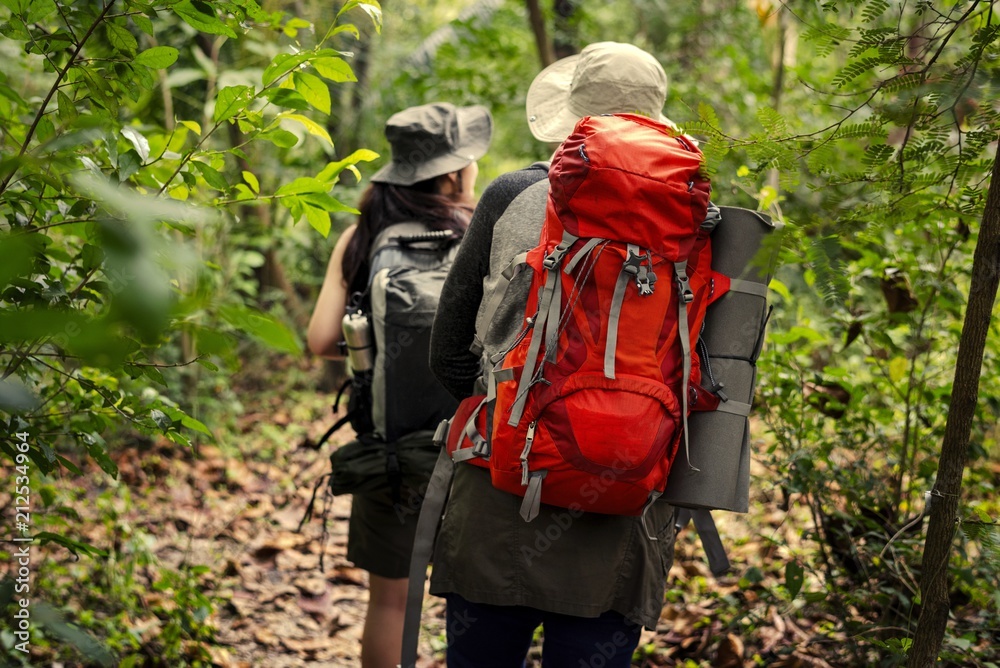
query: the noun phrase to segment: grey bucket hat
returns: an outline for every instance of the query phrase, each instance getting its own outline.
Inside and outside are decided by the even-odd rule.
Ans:
[[[457,107],[451,103],[439,102],[409,108],[392,115],[386,123],[385,133],[391,147],[392,161],[370,178],[372,182],[400,185],[409,185],[459,170],[482,157],[488,149],[492,137],[493,123],[491,113],[484,106]]]
[[[676,129],[675,125],[662,114],[668,86],[667,77],[661,65],[652,55],[633,45],[613,42],[599,42],[588,45],[578,54],[561,59],[543,70],[535,77],[527,93],[526,106],[529,128],[537,139],[547,142],[562,142],[573,130],[578,120],[585,116],[618,113],[636,113],[661,121]]]

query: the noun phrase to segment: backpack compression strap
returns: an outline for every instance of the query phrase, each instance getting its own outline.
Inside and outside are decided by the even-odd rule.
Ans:
[[[675,520],[675,529],[680,532],[692,519],[705,551],[711,572],[716,576],[726,573],[730,568],[730,564],[710,510],[702,508],[697,509],[683,508],[678,508]]]
[[[547,332],[557,332],[560,318],[561,294],[560,265],[565,255],[577,237],[565,231],[562,240],[544,260],[544,264],[547,274],[533,328],[532,339],[518,385],[516,399],[512,407],[508,425],[517,427],[522,417],[529,387],[534,380],[541,344]]]
[[[687,311],[687,305],[692,301],[694,297],[686,271],[686,261],[674,262],[675,274],[678,290],[678,311],[679,337],[682,349],[683,361],[683,375],[681,396],[683,435],[688,466],[695,471],[701,471],[691,463],[690,451],[690,442],[688,424],[689,392],[690,377],[692,364],[690,342],[690,329]]]

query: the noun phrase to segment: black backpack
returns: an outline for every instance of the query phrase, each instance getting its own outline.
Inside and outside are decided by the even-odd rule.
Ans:
[[[460,234],[448,230],[434,231],[419,223],[399,223],[389,227],[376,238],[369,254],[369,275],[365,291],[351,296],[348,312],[367,317],[375,358],[369,369],[356,372],[341,388],[334,403],[336,413],[344,391],[349,391],[347,414],[333,424],[313,447],[319,449],[335,432],[348,423],[353,427],[361,444],[386,450],[385,469],[394,499],[398,499],[400,484],[404,476],[410,479],[417,478],[433,469],[433,457],[424,465],[420,456],[420,471],[405,471],[395,444],[402,439],[426,432],[428,444],[437,425],[454,414],[457,402],[437,380],[429,368],[430,333],[442,287],[461,238]],[[335,452],[332,458],[335,470],[333,480],[337,480],[337,467],[355,459],[343,459]],[[345,479],[358,480],[374,472],[353,471]],[[335,487],[334,493],[348,493],[353,490]],[[422,440],[406,438],[406,443]]]

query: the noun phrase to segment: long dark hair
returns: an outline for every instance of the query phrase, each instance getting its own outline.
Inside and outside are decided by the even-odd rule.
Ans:
[[[455,197],[439,193],[438,176],[409,186],[403,186],[381,183],[371,183],[362,196],[359,206],[360,214],[356,230],[345,251],[342,266],[343,275],[348,285],[349,293],[364,290],[368,271],[368,255],[372,244],[377,236],[390,225],[403,222],[418,222],[426,225],[433,230],[447,230],[463,232],[467,227],[474,208],[473,202],[461,196]]]

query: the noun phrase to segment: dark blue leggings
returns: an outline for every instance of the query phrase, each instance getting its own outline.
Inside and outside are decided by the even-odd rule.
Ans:
[[[641,627],[625,619],[623,615],[609,611],[596,618],[586,618],[547,612],[523,606],[497,606],[471,602],[455,594],[448,594],[447,599],[447,668],[522,668],[536,628],[542,624],[544,634],[542,668],[627,668],[640,639]]]

